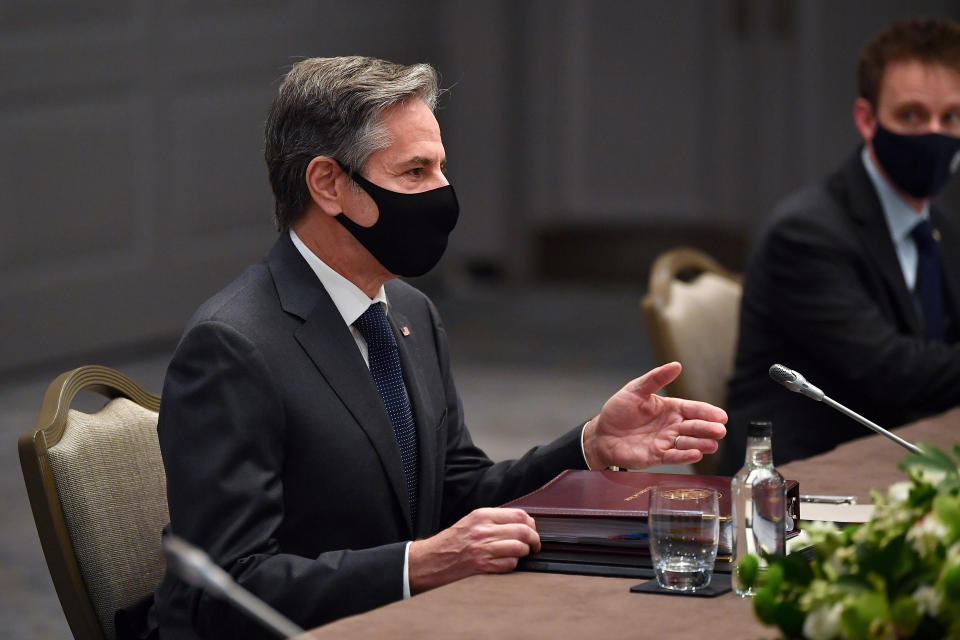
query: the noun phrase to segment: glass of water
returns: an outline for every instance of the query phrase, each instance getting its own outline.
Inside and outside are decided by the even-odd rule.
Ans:
[[[690,488],[659,485],[651,489],[648,517],[649,521],[650,547],[656,578],[662,588],[679,591],[694,591],[707,587],[710,583],[717,551],[719,531],[718,497],[715,488]]]

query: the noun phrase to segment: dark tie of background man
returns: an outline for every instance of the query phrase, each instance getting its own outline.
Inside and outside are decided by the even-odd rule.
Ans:
[[[409,400],[404,387],[396,340],[381,303],[374,303],[353,323],[367,342],[370,372],[390,418],[400,450],[412,520],[415,526],[417,513],[417,445],[415,427]]]
[[[917,274],[915,294],[920,304],[924,319],[925,335],[928,339],[944,341],[945,335],[945,326],[940,264],[939,247],[934,235],[934,230],[929,220],[923,219],[912,229],[911,234],[916,244],[918,252]]]

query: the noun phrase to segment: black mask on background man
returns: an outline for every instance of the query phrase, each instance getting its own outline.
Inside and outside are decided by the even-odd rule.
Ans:
[[[904,192],[916,198],[924,199],[934,196],[941,190],[960,164],[960,138],[934,133],[918,135],[905,135],[892,132],[884,128],[878,121],[876,131],[872,143],[874,152],[879,163],[890,180]]]
[[[389,190],[372,183],[356,172],[344,166],[344,170],[373,200],[379,209],[379,218],[371,227],[360,226],[341,212],[335,218],[390,272],[399,276],[412,277],[423,275],[436,265],[446,248],[449,234],[455,226],[459,215],[459,205],[452,184],[419,193],[402,193]]]

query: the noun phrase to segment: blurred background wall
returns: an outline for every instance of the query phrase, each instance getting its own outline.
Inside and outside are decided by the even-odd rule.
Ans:
[[[704,247],[732,268],[741,268],[751,236],[777,198],[839,165],[858,141],[850,118],[856,53],[870,34],[894,18],[917,13],[960,17],[957,0],[685,0],[628,2],[609,0],[226,1],[3,0],[0,11],[0,377],[59,361],[75,367],[86,353],[173,343],[195,306],[267,251],[275,236],[271,221],[272,198],[262,158],[262,124],[273,95],[288,66],[302,57],[362,53],[404,62],[431,61],[449,89],[438,113],[463,216],[440,268],[420,283],[430,291],[459,290],[476,285],[514,287],[558,278],[590,282],[643,281],[655,253],[680,243]],[[944,197],[960,212],[957,184]]]

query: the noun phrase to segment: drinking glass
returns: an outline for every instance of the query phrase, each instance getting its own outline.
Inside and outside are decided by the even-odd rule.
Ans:
[[[662,486],[652,487],[648,512],[651,555],[658,584],[665,589],[680,591],[694,591],[707,587],[710,583],[717,551],[719,531],[718,497],[715,489]]]

